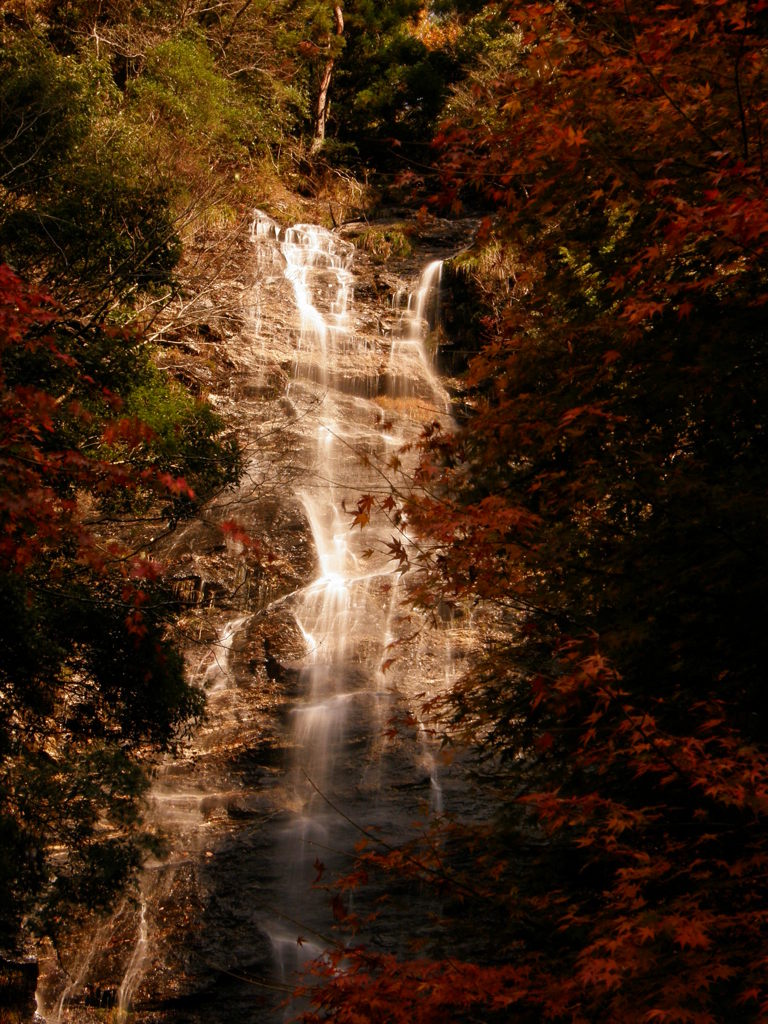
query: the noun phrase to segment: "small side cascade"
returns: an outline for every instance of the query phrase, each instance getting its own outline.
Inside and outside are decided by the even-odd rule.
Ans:
[[[424,333],[435,329],[439,325],[440,305],[440,288],[444,261],[440,259],[431,262],[425,267],[420,277],[417,289],[409,295],[408,308],[415,333],[419,341],[423,341]]]
[[[147,899],[142,899],[137,931],[136,943],[121,984],[118,990],[116,1007],[118,1024],[124,1021],[131,1007],[131,1002],[137,985],[141,979],[148,950],[149,942],[149,932],[147,918]]]
[[[230,668],[230,661],[232,646],[236,636],[248,619],[248,615],[236,617],[226,622],[224,626],[217,632],[217,638],[213,646],[202,675],[202,686],[210,694],[232,686],[233,680]]]
[[[204,843],[210,815],[218,814],[237,793],[230,790],[214,790],[199,779],[190,778],[190,763],[183,749],[176,758],[168,757],[158,766],[155,779],[147,797],[147,819],[158,827],[168,843],[169,855],[159,860],[149,858],[139,879],[139,911],[130,900],[123,900],[114,912],[97,927],[78,960],[76,968],[51,1007],[42,991],[38,992],[38,1016],[48,1024],[60,1024],[87,1016],[86,1007],[114,1007],[116,1024],[133,1015],[133,1000],[155,953],[153,945],[155,928],[152,911],[172,887],[177,869],[198,854]],[[212,651],[193,674],[220,706],[235,693],[230,665],[233,642],[251,615],[240,615],[225,622],[217,631]],[[132,932],[135,937],[124,960],[119,983],[103,984],[104,959],[116,935],[121,937]],[[226,721],[228,710],[219,708],[216,712]]]
[[[50,1004],[46,1001],[44,992],[39,988],[36,994],[36,1018],[49,1024],[60,1024],[67,1019],[69,1003],[82,992],[88,984],[94,960],[100,951],[108,942],[115,920],[121,913],[123,907],[122,903],[116,913],[101,923],[94,931],[87,945],[83,947],[66,984],[62,989],[56,999]]]
[[[440,285],[444,260],[439,259],[429,262],[422,272],[415,288],[411,290],[399,290],[393,297],[394,310],[399,311],[399,323],[390,353],[388,376],[388,393],[394,398],[404,399],[410,397],[422,400],[416,407],[416,419],[424,414],[426,403],[444,415],[450,415],[450,401],[434,369],[434,360],[425,348],[425,340],[430,332],[436,328],[439,322]]]

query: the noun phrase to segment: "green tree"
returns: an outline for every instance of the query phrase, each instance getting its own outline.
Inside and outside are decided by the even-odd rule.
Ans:
[[[421,0],[404,0],[384,5],[372,3],[367,0],[353,0],[344,5],[346,28],[346,44],[338,62],[331,115],[335,137],[343,144],[354,147],[364,158],[385,164],[393,143],[397,146],[407,142],[422,143],[429,137],[434,120],[442,106],[447,88],[455,69],[444,50],[428,48],[415,32],[416,23],[426,6]]]
[[[429,156],[425,144],[444,103],[449,85],[462,74],[470,50],[455,43],[460,32],[441,32],[432,20],[460,24],[451,4],[449,13],[432,14],[430,5],[420,0],[402,0],[382,6],[364,0],[349,0],[342,4],[315,2],[304,4],[305,17],[297,45],[311,72],[314,149],[336,159],[364,160],[376,168],[391,170],[394,151],[408,144],[419,147],[422,162]],[[327,121],[329,144],[323,146]]]
[[[33,33],[24,33],[8,41],[0,57],[0,109],[1,113],[0,150],[3,172],[3,190],[0,200],[0,254],[19,271],[42,282],[72,306],[76,301],[109,305],[135,291],[169,286],[180,254],[180,244],[170,207],[171,184],[141,161],[141,151],[135,147],[135,134],[117,109],[117,96],[107,69],[99,62],[60,56]]]

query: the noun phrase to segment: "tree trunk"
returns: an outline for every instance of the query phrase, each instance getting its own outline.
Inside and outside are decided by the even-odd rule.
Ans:
[[[324,143],[327,117],[329,108],[329,89],[336,57],[331,49],[331,54],[323,70],[320,82],[316,111],[314,134],[310,152],[314,154],[318,152]],[[343,12],[340,4],[334,4],[335,33],[337,37],[343,36],[344,28]]]

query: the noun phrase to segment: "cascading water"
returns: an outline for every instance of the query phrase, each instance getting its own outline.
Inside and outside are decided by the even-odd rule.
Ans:
[[[237,399],[238,414],[257,420],[263,395],[286,377],[279,403],[287,420],[280,430],[292,462],[285,489],[268,500],[261,488],[270,463],[256,440],[245,486],[229,503],[228,515],[253,515],[267,542],[283,525],[286,559],[295,560],[310,536],[315,566],[293,587],[266,601],[246,599],[214,613],[212,653],[189,667],[209,695],[209,720],[180,756],[161,765],[151,796],[152,814],[169,836],[169,856],[147,866],[138,903],[126,903],[96,935],[75,976],[44,987],[38,1003],[51,1024],[97,1019],[85,994],[97,987],[120,1015],[149,1013],[151,1019],[229,1024],[234,1019],[276,1023],[292,1012],[280,1006],[303,962],[323,954],[329,914],[329,894],[312,886],[318,876],[343,868],[362,827],[374,824],[394,843],[405,837],[419,808],[442,812],[445,786],[429,732],[418,720],[406,738],[385,740],[386,722],[399,711],[417,712],[419,691],[450,680],[451,633],[418,635],[386,672],[382,667],[405,634],[418,634],[418,622],[401,622],[403,586],[385,547],[396,527],[372,523],[363,530],[351,528],[360,494],[384,490],[387,463],[427,420],[448,419],[449,402],[424,349],[425,332],[435,321],[441,260],[430,261],[390,332],[381,331],[382,313],[355,305],[354,246],[330,231],[307,224],[285,229],[258,212],[250,230],[256,269],[250,332],[239,354],[247,399]]]
[[[148,798],[147,817],[168,839],[171,850],[169,857],[161,859],[150,858],[142,873],[136,910],[132,901],[123,899],[113,914],[98,926],[75,960],[74,968],[53,1001],[47,987],[48,978],[44,969],[37,997],[37,1017],[49,1024],[63,1024],[70,1019],[85,1020],[97,1019],[107,1008],[114,1008],[117,1024],[121,1024],[132,1010],[135,993],[144,976],[158,929],[157,912],[176,884],[179,870],[209,852],[203,850],[210,823],[234,796],[232,792],[215,786],[194,768],[192,750],[179,758],[168,759],[159,766]],[[230,663],[233,641],[250,616],[241,615],[225,622],[218,630],[203,659],[191,672],[208,695],[209,713],[214,729],[226,733],[231,715],[234,684]],[[128,959],[112,963],[112,946],[125,947]]]
[[[131,1006],[131,998],[137,981],[142,970],[147,951],[148,941],[147,903],[145,898],[141,903],[136,944],[117,994],[117,1001],[116,1005],[118,1020],[122,1019],[128,1012]]]
[[[382,783],[376,747],[391,696],[380,668],[389,645],[397,580],[390,561],[371,553],[385,537],[372,526],[364,533],[352,531],[349,511],[365,489],[382,487],[378,469],[414,429],[405,418],[390,422],[385,431],[376,428],[370,397],[373,386],[364,373],[375,346],[356,336],[352,310],[352,246],[318,227],[299,226],[283,233],[263,215],[257,215],[253,235],[279,246],[285,258],[285,278],[291,283],[299,316],[296,362],[289,391],[297,407],[307,407],[308,463],[300,496],[311,530],[318,563],[316,579],[293,598],[293,612],[307,648],[300,676],[301,699],[291,714],[291,740],[294,762],[288,800],[289,814],[281,838],[286,874],[281,900],[282,914],[263,923],[272,941],[281,977],[286,977],[318,949],[317,941],[296,946],[296,922],[311,933],[322,931],[327,898],[311,903],[311,885],[320,864],[355,841],[347,811],[358,806],[365,791],[369,816]],[[441,262],[431,264],[414,303],[406,310],[400,336],[392,345],[385,379],[394,383],[389,396],[418,395],[423,403],[437,398],[435,416],[448,402],[425,358],[420,342],[428,294],[434,289]],[[433,761],[429,769],[434,794],[440,794]],[[307,381],[325,386],[324,393],[307,393]],[[424,752],[430,741],[422,734]]]

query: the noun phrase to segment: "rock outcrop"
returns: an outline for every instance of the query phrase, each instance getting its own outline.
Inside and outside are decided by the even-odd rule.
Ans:
[[[208,693],[207,721],[157,769],[148,812],[166,838],[167,853],[147,864],[137,893],[129,894],[110,920],[96,925],[86,941],[80,931],[44,962],[38,1001],[49,1022],[96,1020],[104,1007],[129,1008],[143,1021],[281,1021],[293,970],[321,950],[329,915],[327,895],[312,888],[312,859],[339,869],[357,836],[352,822],[381,825],[393,840],[404,838],[414,815],[464,800],[459,773],[440,772],[428,734],[418,721],[419,695],[447,684],[477,642],[467,622],[424,631],[400,602],[407,596],[375,533],[350,539],[351,514],[360,491],[383,484],[387,456],[417,431],[420,420],[450,415],[449,402],[413,332],[391,297],[406,295],[424,265],[461,247],[471,226],[436,224],[414,244],[412,253],[381,265],[351,242],[365,225],[347,225],[334,238],[296,233],[296,245],[331,245],[334,260],[311,267],[288,266],[274,224],[264,217],[249,234],[232,240],[231,267],[186,309],[190,323],[161,335],[161,364],[207,398],[240,437],[246,468],[238,491],[219,495],[198,521],[179,528],[159,545],[183,610],[176,627],[192,675]],[[381,669],[387,644],[409,635],[386,674]],[[402,932],[412,934],[422,916],[416,907]],[[386,739],[389,718],[408,722]],[[236,519],[236,531],[221,528]]]

